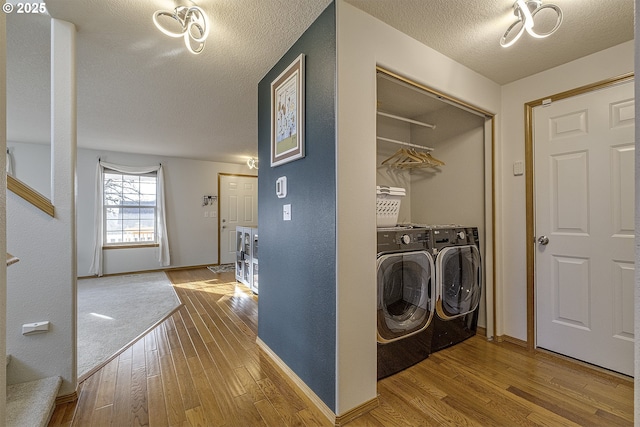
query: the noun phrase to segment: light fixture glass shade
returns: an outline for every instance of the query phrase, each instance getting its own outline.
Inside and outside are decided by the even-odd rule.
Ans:
[[[210,28],[208,17],[200,7],[196,6],[177,6],[173,12],[160,10],[155,12],[153,16],[153,21],[156,27],[164,34],[170,37],[176,38],[183,37],[187,48],[192,54],[198,54],[202,52],[204,48],[205,42],[209,34]],[[159,17],[165,17],[175,20],[179,25],[180,31],[173,31],[169,29],[160,21]]]
[[[563,17],[561,9],[557,5],[551,4],[542,5],[542,0],[516,0],[513,6],[517,21],[510,25],[500,39],[500,45],[505,48],[514,44],[522,35],[525,29],[529,35],[535,38],[544,38],[554,33],[561,25]],[[541,33],[534,31],[535,21],[535,17],[540,11],[545,9],[555,11],[557,18],[554,26],[549,32]]]

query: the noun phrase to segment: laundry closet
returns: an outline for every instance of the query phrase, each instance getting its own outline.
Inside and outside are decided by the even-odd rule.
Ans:
[[[405,188],[406,195],[400,198],[397,225],[414,224],[435,225],[454,224],[478,228],[480,256],[484,259],[486,248],[485,218],[486,204],[492,200],[485,200],[486,185],[485,175],[486,150],[490,150],[491,141],[485,138],[485,124],[488,119],[479,112],[430,91],[422,85],[378,68],[377,77],[377,172],[376,185]],[[486,327],[485,282],[482,278],[482,297],[479,308],[478,327]]]

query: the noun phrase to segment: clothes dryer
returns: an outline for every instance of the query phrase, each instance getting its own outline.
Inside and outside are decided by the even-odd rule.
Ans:
[[[425,239],[430,253],[435,256],[435,267],[436,287],[435,298],[436,314],[434,321],[431,348],[432,353],[463,341],[476,334],[482,283],[482,272],[479,246],[478,227],[467,227],[455,225],[445,225],[443,226],[429,226],[429,238]]]
[[[434,261],[432,255],[425,250],[428,229],[409,227],[378,228],[377,283],[377,371],[378,379],[394,374],[427,358],[431,351],[432,331],[431,323],[434,317],[435,305]]]

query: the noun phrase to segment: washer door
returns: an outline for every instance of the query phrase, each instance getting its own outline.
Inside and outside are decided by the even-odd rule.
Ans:
[[[436,309],[438,316],[444,319],[450,319],[464,315],[473,311],[478,307],[480,301],[482,284],[480,255],[476,246],[472,245],[447,247],[440,251],[436,259],[437,279],[437,300]]]
[[[434,310],[433,298],[435,294],[435,282],[433,277],[434,265],[431,255],[424,251],[384,254],[379,257],[377,263],[377,320],[378,342],[385,343],[395,341],[423,331],[430,323]]]

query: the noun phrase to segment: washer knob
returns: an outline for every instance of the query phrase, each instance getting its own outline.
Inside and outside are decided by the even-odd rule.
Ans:
[[[407,244],[409,244],[411,241],[411,236],[407,234],[403,234],[400,239],[402,243]]]
[[[457,235],[458,239],[463,240],[465,239],[466,235],[464,231],[461,231],[457,232]]]

